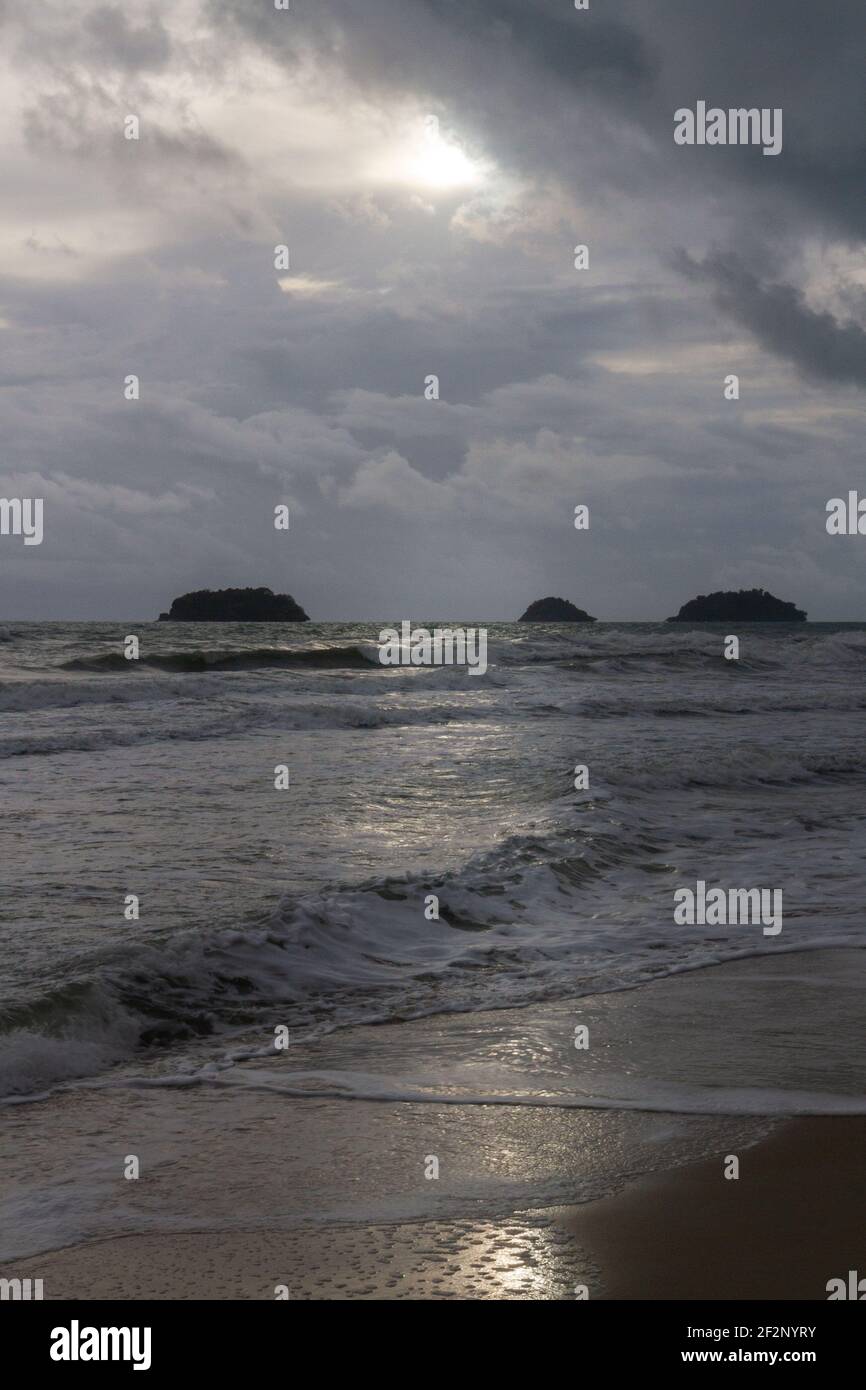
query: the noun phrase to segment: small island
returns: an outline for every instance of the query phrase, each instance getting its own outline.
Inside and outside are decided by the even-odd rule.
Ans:
[[[543,622],[547,623],[562,622],[595,622],[596,619],[570,602],[559,597],[548,597],[533,602],[521,617],[519,622]]]
[[[684,604],[676,615],[666,621],[697,622],[754,623],[774,621],[779,622],[806,622],[807,614],[792,603],[780,600],[762,588],[736,591],[717,591],[707,595],[702,595]]]
[[[185,622],[309,622],[308,614],[289,595],[275,594],[267,587],[253,588],[232,588],[220,590],[203,590],[191,592],[174,599],[170,611],[159,614],[159,621]]]

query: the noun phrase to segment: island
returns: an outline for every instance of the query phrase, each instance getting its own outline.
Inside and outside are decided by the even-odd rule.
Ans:
[[[254,588],[231,588],[220,590],[203,590],[191,592],[174,599],[169,612],[159,614],[159,621],[184,622],[308,622],[308,616],[290,595],[276,594],[268,587]]]
[[[684,604],[676,615],[666,621],[743,623],[760,622],[806,622],[807,614],[792,603],[781,600],[762,589],[734,591],[717,591],[707,595],[702,595]]]
[[[518,621],[525,622],[595,622],[596,619],[570,602],[559,597],[547,597],[533,602]]]

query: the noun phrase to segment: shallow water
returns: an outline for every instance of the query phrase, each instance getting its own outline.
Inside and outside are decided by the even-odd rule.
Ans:
[[[293,1030],[288,1048],[279,1052],[251,1036],[213,1059],[213,1040],[138,1060],[91,1081],[68,1084],[40,1103],[5,1108],[0,1260],[15,1259],[75,1242],[120,1234],[243,1230],[298,1231],[303,1263],[323,1242],[310,1228],[355,1227],[362,1243],[369,1225],[492,1220],[498,1230],[516,1214],[522,1230],[527,1215],[607,1196],[637,1174],[660,1171],[704,1157],[741,1153],[784,1115],[860,1113],[866,1060],[861,1020],[866,951],[849,949],[754,958],[658,980],[643,987],[516,1009],[447,1014],[406,1022],[344,1028],[318,1038]],[[139,1181],[123,1179],[130,1154],[140,1163]],[[588,1027],[588,1047],[575,1049],[574,1025]]]

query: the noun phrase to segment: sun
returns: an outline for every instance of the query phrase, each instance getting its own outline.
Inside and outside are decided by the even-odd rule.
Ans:
[[[386,181],[399,183],[430,192],[445,192],[475,187],[486,181],[491,167],[485,162],[471,157],[456,139],[446,136],[440,131],[438,118],[430,116],[419,122],[414,122],[411,129],[376,166],[375,175]]]
[[[467,187],[482,181],[484,173],[484,166],[472,160],[458,144],[448,141],[436,130],[425,134],[409,164],[408,174],[412,181],[425,187],[443,189]]]

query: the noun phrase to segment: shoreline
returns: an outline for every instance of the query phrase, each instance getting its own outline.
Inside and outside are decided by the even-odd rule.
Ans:
[[[865,1201],[860,1180],[866,1143],[866,1117],[814,1117],[784,1122],[772,1135],[740,1153],[740,1178],[723,1178],[724,1155],[634,1179],[618,1194],[575,1206],[512,1213],[511,1217],[308,1226],[286,1231],[247,1230],[126,1235],[84,1242],[5,1266],[2,1277],[42,1278],[47,1300],[235,1300],[288,1298],[306,1300],[572,1300],[584,1284],[590,1300],[827,1300],[827,1281],[866,1266],[866,1238],[862,1235]]]
[[[864,1053],[859,1005],[866,976],[866,950],[849,949],[744,959],[653,981],[634,989],[544,1005],[361,1027],[295,1044],[291,1057],[250,1060],[182,1086],[137,1074],[103,1088],[86,1085],[7,1112],[3,1279],[42,1279],[45,1299],[275,1299],[347,1299],[574,1300],[581,1285],[593,1299],[827,1299],[827,1281],[866,1267],[861,1174],[866,1147],[866,1114],[832,1112],[847,1099],[856,1106]],[[590,1026],[592,1048],[574,1050],[574,1018]],[[127,1154],[140,1158],[140,1181],[124,1181]],[[656,1098],[652,1109],[635,1108],[637,1092]],[[730,1155],[739,1159],[738,1178],[723,1175]],[[701,1100],[710,1108],[692,1114],[676,1106]],[[385,1081],[391,1096],[369,1095]],[[503,1099],[524,1089],[522,1105]]]

